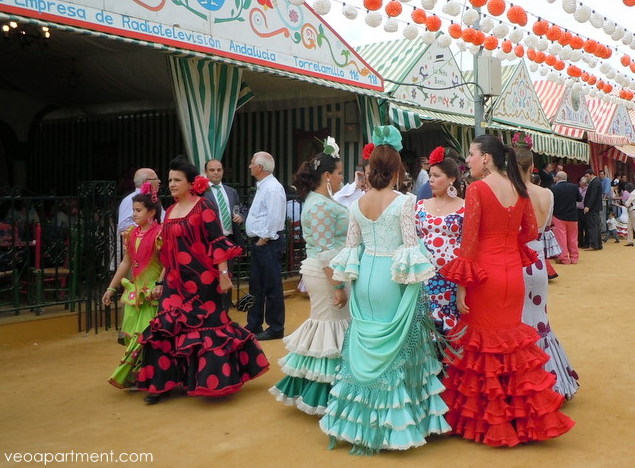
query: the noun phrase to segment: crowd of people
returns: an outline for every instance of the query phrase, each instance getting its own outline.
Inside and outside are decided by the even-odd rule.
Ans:
[[[141,168],[135,176],[135,192],[121,204],[119,220],[131,219],[133,223],[122,227],[124,257],[101,300],[110,306],[120,285],[124,287],[123,358],[109,380],[116,387],[146,391],[146,403],[155,404],[175,387],[183,387],[189,395],[217,397],[232,393],[270,368],[259,341],[282,339],[287,353],[279,362],[283,378],[268,390],[279,401],[319,418],[319,427],[330,438],[329,448],[348,443],[352,454],[374,454],[382,450],[403,450],[425,444],[429,435],[449,433],[492,446],[509,446],[561,436],[575,425],[560,409],[578,391],[578,376],[547,319],[548,279],[554,276],[549,258],[562,265],[579,262],[579,247],[599,250],[608,236],[617,239],[616,212],[605,209],[614,202],[628,213],[629,235],[627,245],[633,245],[635,191],[630,183],[605,185],[605,175],[589,169],[578,185],[569,182],[563,167],[535,166],[530,140],[521,135],[510,148],[494,135],[476,136],[465,160],[452,148],[438,147],[419,161],[418,172],[409,178],[403,162],[401,136],[394,126],[381,126],[374,129],[373,142],[364,147],[361,167],[353,183],[344,185],[344,169],[335,140],[326,138],[323,151],[301,164],[293,180],[301,205],[299,230],[307,245],[300,271],[311,308],[305,321],[285,337],[285,311],[280,262],[285,246],[285,218],[288,210],[285,189],[273,174],[276,164],[270,153],[255,152],[249,167],[257,188],[249,209],[243,208],[235,190],[222,184],[223,168],[219,160],[206,163],[206,179],[182,156],[171,161],[168,184],[175,203],[164,212],[155,197],[159,179],[154,171]],[[254,299],[244,328],[229,318],[232,261],[248,248],[251,256],[249,290]]]

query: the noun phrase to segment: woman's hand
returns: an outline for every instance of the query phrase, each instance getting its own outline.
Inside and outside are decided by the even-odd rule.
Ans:
[[[115,292],[110,289],[106,290],[103,296],[101,301],[104,306],[110,306],[112,303],[112,297],[114,293]]]
[[[232,289],[233,285],[231,279],[228,274],[220,274],[219,281],[219,286],[222,292],[225,293],[231,289]]]
[[[337,289],[336,291],[335,289],[334,301],[334,305],[339,308],[343,308],[346,304],[348,300],[345,289]]]
[[[457,292],[456,303],[458,311],[462,314],[468,314],[469,312],[469,307],[467,306],[465,301],[466,297],[466,290],[464,286],[459,285],[457,288]]]
[[[156,285],[152,290],[151,294],[152,298],[153,299],[158,300],[161,296],[163,290],[163,286],[161,285]]]

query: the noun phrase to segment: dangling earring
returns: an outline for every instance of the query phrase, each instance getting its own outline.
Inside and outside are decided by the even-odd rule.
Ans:
[[[449,185],[447,189],[447,194],[451,199],[457,198],[458,194],[458,192],[455,186],[453,185]]]
[[[330,179],[327,179],[327,191],[330,197],[332,198],[333,194],[332,187],[330,181]]]

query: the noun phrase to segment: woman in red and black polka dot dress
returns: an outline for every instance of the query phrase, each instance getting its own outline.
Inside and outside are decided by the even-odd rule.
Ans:
[[[239,391],[243,384],[268,370],[269,363],[253,334],[231,321],[226,310],[222,308],[222,294],[233,286],[226,266],[228,260],[241,254],[241,249],[226,240],[211,201],[194,194],[204,192],[207,187],[207,179],[199,176],[195,167],[184,158],[176,158],[170,162],[169,189],[176,202],[167,211],[161,234],[162,239],[161,260],[165,269],[158,313],[138,341],[143,344],[143,363],[138,376],[138,389],[150,392],[144,400],[149,404],[157,403],[162,395],[179,386],[184,387],[189,395],[219,397]]]
[[[430,155],[430,185],[434,198],[421,200],[417,203],[415,211],[415,221],[417,233],[432,256],[432,262],[437,272],[425,285],[425,291],[429,298],[431,315],[439,332],[445,335],[456,325],[459,314],[456,305],[456,284],[444,278],[438,271],[458,255],[461,239],[464,211],[464,201],[461,197],[461,176],[456,161],[458,154],[450,148],[438,147]]]

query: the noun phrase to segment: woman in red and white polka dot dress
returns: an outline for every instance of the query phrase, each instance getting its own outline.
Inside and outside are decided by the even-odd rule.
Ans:
[[[161,260],[165,269],[163,284],[157,283],[161,290],[158,313],[138,341],[143,345],[143,362],[138,377],[137,388],[149,392],[145,399],[148,404],[156,404],[161,396],[175,387],[183,387],[189,395],[215,397],[224,396],[239,391],[243,384],[268,370],[269,363],[253,334],[231,320],[222,305],[222,294],[232,287],[226,261],[239,255],[242,250],[226,239],[213,206],[208,199],[197,195],[204,192],[208,186],[207,179],[197,176],[198,172],[192,164],[181,158],[176,158],[170,163],[169,190],[177,202],[167,210],[161,234],[162,241]]]
[[[458,154],[450,148],[438,147],[430,154],[430,186],[434,198],[421,200],[416,204],[415,219],[418,236],[422,239],[433,258],[432,262],[438,272],[425,284],[425,291],[429,297],[431,315],[439,332],[445,335],[456,325],[459,314],[456,305],[456,284],[449,281],[438,273],[441,268],[458,255],[461,239],[464,210],[464,200],[460,197],[461,193],[460,173],[456,161]]]

